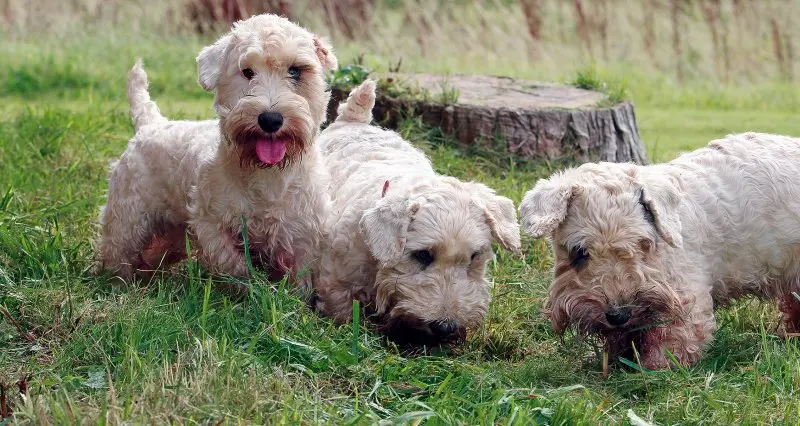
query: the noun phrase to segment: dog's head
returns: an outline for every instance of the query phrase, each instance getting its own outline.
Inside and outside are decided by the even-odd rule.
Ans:
[[[325,72],[337,68],[337,61],[330,46],[322,39],[282,17],[265,13],[235,23],[230,33],[223,36],[213,44],[204,48],[197,58],[199,84],[206,90],[215,92],[215,109],[219,117],[223,136],[238,154],[242,165],[262,167],[282,166],[299,160],[306,149],[312,143],[324,120],[330,93],[326,91]]]
[[[682,317],[684,302],[670,283],[670,271],[681,266],[668,264],[662,256],[665,250],[681,249],[681,219],[676,211],[680,202],[680,190],[669,177],[658,174],[649,168],[630,164],[600,163],[585,165],[559,173],[546,180],[541,180],[525,196],[520,206],[523,228],[534,237],[550,236],[555,259],[555,278],[549,289],[544,311],[559,334],[571,326],[583,334],[590,333],[602,335],[613,353],[626,352],[646,330]]]
[[[486,278],[486,263],[493,256],[491,241],[497,241],[504,249],[517,250],[520,245],[520,234],[513,202],[481,184],[462,182],[454,178],[438,177],[432,181],[420,183],[405,190],[392,191],[391,185],[385,189],[385,195],[375,206],[364,213],[360,225],[363,236],[378,264],[375,305],[384,332],[400,344],[436,344],[462,341],[468,329],[480,326],[484,320],[489,305],[489,284]]]

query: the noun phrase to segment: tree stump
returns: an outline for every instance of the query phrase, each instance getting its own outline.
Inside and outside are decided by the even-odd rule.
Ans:
[[[638,130],[633,103],[626,101],[613,105],[601,106],[608,101],[602,93],[561,85],[515,80],[510,78],[472,75],[453,75],[447,76],[422,74],[406,75],[393,74],[382,78],[389,84],[401,84],[412,88],[411,92],[419,94],[393,97],[384,90],[379,90],[373,114],[377,123],[395,129],[403,114],[413,114],[430,126],[438,127],[464,144],[490,144],[502,141],[509,153],[520,158],[530,160],[572,158],[580,162],[597,161],[648,163],[646,152]],[[329,123],[334,119],[339,102],[347,97],[347,93],[334,89],[328,112]]]

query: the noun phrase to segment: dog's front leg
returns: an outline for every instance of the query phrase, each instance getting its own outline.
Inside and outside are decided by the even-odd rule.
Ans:
[[[193,230],[198,243],[198,258],[204,267],[216,273],[226,274],[239,277],[245,277],[250,274],[244,258],[243,251],[235,236],[228,230],[222,229],[219,222],[213,222],[202,220],[195,220],[193,226]]]

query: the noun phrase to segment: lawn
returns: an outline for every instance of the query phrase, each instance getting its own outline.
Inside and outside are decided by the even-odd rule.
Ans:
[[[196,84],[194,57],[204,43],[194,38],[159,38],[111,32],[67,39],[29,37],[0,44],[0,188],[0,383],[11,385],[8,400],[14,406],[14,423],[191,423],[214,424],[262,423],[409,424],[629,424],[629,413],[658,424],[800,424],[800,343],[777,338],[778,312],[772,305],[746,299],[718,312],[720,328],[706,358],[691,368],[664,372],[637,372],[618,363],[604,380],[596,350],[567,336],[561,340],[539,313],[550,275],[551,258],[545,241],[525,239],[521,254],[498,253],[491,266],[493,300],[486,326],[472,333],[463,347],[409,357],[385,342],[365,324],[337,326],[311,312],[287,285],[254,277],[250,294],[235,303],[216,292],[191,261],[148,282],[116,287],[89,273],[96,216],[105,194],[108,164],[122,152],[132,131],[124,96],[125,74],[136,56],[144,56],[154,98],[168,118],[211,118],[211,97]],[[597,68],[600,76],[627,86],[650,157],[660,162],[731,132],[753,130],[800,135],[800,89],[789,83],[765,81],[739,86],[695,82],[682,85],[620,65]],[[399,131],[428,153],[439,172],[486,183],[517,202],[537,180],[552,173],[556,166],[545,162],[517,163],[506,157],[464,148],[409,116]],[[537,77],[522,70],[463,63],[463,72],[500,72],[521,77]],[[356,57],[357,47],[343,48],[339,61],[345,65]],[[22,376],[28,385],[25,400],[17,397],[17,382]],[[368,55],[366,65],[380,69],[386,58]],[[424,70],[424,63],[410,61],[409,70]],[[557,79],[568,82],[573,76],[567,71]]]

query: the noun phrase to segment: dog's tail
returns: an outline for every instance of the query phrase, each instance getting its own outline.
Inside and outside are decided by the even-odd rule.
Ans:
[[[131,70],[128,75],[128,83],[127,94],[129,102],[131,115],[134,125],[135,130],[138,131],[142,126],[168,120],[160,113],[156,104],[151,99],[148,90],[148,78],[143,68],[141,58],[139,58]]]
[[[373,80],[367,80],[351,91],[346,102],[340,104],[337,111],[337,117],[335,122],[348,122],[369,124],[372,120],[372,110],[375,104],[376,96],[376,82]]]

